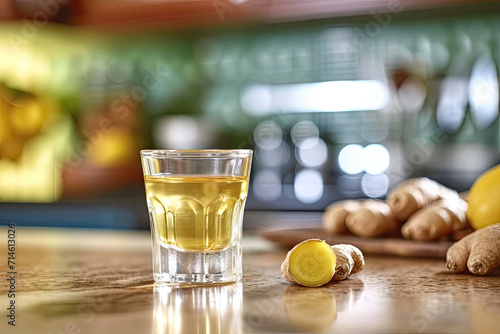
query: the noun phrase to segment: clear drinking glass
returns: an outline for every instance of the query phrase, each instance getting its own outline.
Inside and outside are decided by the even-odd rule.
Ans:
[[[142,150],[141,156],[152,235],[153,261],[153,274],[155,281],[169,283],[218,283],[238,281],[242,276],[241,254],[242,224],[245,204],[247,196],[252,154],[252,150]]]

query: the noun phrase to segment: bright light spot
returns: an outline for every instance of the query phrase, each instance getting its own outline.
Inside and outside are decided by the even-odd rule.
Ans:
[[[427,96],[427,88],[423,81],[414,77],[410,77],[404,81],[398,92],[399,99],[402,107],[405,112],[415,113],[421,110]]]
[[[364,171],[370,174],[378,174],[382,173],[388,169],[390,161],[390,155],[387,149],[383,146],[379,144],[372,144],[367,146],[363,150],[360,158]]]
[[[364,174],[361,180],[361,187],[364,194],[369,197],[375,198],[379,197],[383,197],[387,193],[388,189],[388,183],[389,185],[388,177],[384,174],[370,175],[372,174]]]
[[[282,141],[282,130],[276,122],[272,121],[264,121],[257,126],[254,131],[254,139],[256,144],[260,147],[269,150],[275,149],[275,148],[279,147]]]
[[[319,130],[315,123],[311,121],[301,121],[295,124],[292,128],[290,134],[293,144],[297,147],[301,149],[308,149],[314,147],[317,143],[319,139]]]
[[[280,197],[282,192],[282,184],[280,175],[276,172],[268,170],[264,170],[259,172],[254,176],[253,183],[253,191],[255,195],[259,200],[264,201],[272,201]]]
[[[348,174],[357,174],[363,171],[363,166],[361,163],[361,155],[364,148],[360,145],[356,144],[352,144],[344,147],[340,152],[338,158],[338,162],[340,167],[342,171]]]
[[[389,100],[389,93],[387,88],[382,82],[373,80],[357,81],[335,81],[319,83],[314,92],[313,110],[318,111],[349,111],[372,110],[379,110],[385,107]]]
[[[163,148],[188,149],[197,148],[199,144],[199,132],[201,131],[196,120],[188,116],[176,116],[174,117],[166,117],[158,121],[155,125],[153,131],[155,139]]]
[[[311,147],[306,149],[302,149],[298,148],[297,150],[298,160],[301,165],[308,167],[315,167],[323,165],[326,161],[328,156],[328,149],[325,141],[321,139],[316,139],[318,140],[313,140],[317,143]],[[312,139],[308,139],[303,142],[304,146],[308,146],[306,141]]]
[[[373,144],[369,145],[364,148],[360,145],[356,144],[352,144],[344,147],[339,153],[338,160],[339,165],[342,171],[348,174],[357,174],[364,171],[370,174],[378,174],[382,173],[388,169],[390,161],[390,155],[387,149],[383,145],[377,144]]]
[[[285,164],[289,161],[290,155],[290,150],[288,145],[286,142],[282,142],[281,145],[274,149],[269,150],[265,149],[257,149],[255,155],[256,153],[256,159],[263,165],[269,167],[279,167]]]
[[[268,86],[264,85],[252,85],[245,90],[242,94],[240,100],[241,106],[243,110],[248,111],[249,114],[256,116],[260,116],[269,114],[272,107],[272,91]]]
[[[452,76],[447,76],[442,82],[440,89],[438,104],[437,103],[436,117],[438,125],[444,132],[449,133],[457,132],[461,126],[464,120],[468,102],[468,96],[467,92],[468,82],[468,77]]]
[[[341,194],[346,197],[359,197],[363,195],[361,189],[361,174],[354,175],[342,175],[337,178],[336,182],[337,188],[340,193]]]
[[[243,92],[240,99],[241,105],[244,111],[251,115],[260,116],[280,112],[332,112],[355,111],[378,110],[382,109],[389,103],[389,90],[385,84],[376,80],[354,80],[352,81],[334,81],[314,83],[291,84],[277,85],[263,85],[259,84],[248,86]]]
[[[495,63],[493,59],[490,55],[484,55],[477,60],[473,67],[470,78],[469,87],[469,99],[472,121],[478,130],[483,130],[490,126],[497,119],[499,110],[498,108],[499,102],[499,85],[497,71]]]
[[[305,169],[298,172],[295,178],[294,185],[294,189],[295,195],[300,202],[305,203],[314,203],[320,200],[323,195],[324,189],[322,176],[320,172],[316,170],[309,169]]]

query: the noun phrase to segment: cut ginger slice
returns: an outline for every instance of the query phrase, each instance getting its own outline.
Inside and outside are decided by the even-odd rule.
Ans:
[[[332,249],[324,240],[316,239],[308,239],[297,245],[287,254],[287,257],[283,263],[281,269],[285,278],[291,282],[305,286],[314,287],[320,286],[329,282],[335,273],[336,259],[335,253]]]

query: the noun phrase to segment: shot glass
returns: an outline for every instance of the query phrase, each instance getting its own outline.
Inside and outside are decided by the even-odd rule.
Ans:
[[[242,276],[241,254],[243,214],[247,196],[252,155],[252,150],[142,150],[141,156],[152,237],[153,273],[155,281],[174,284],[187,283],[222,283],[239,281]]]

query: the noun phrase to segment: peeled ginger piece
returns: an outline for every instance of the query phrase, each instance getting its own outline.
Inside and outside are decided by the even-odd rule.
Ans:
[[[309,239],[300,243],[289,251],[281,267],[282,275],[290,282],[309,287],[316,287],[321,286],[329,282],[335,274],[336,256],[333,250],[324,240],[316,239]]]

